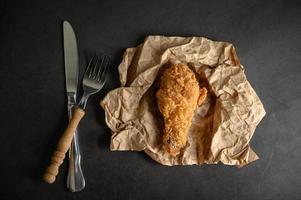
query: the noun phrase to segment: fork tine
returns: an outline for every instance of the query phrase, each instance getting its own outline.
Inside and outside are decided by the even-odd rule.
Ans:
[[[100,81],[101,77],[102,74],[105,69],[106,65],[105,67],[106,61],[106,56],[104,55],[102,55],[101,64],[99,65],[101,65],[98,71],[97,76],[97,80]]]
[[[95,57],[97,58],[94,64],[93,69],[91,73],[91,76],[89,76],[93,79],[95,79],[97,76],[97,71],[98,71],[100,66],[99,63],[99,57],[97,56]]]
[[[109,63],[109,57],[105,56],[104,57],[103,70],[102,71],[98,78],[98,81],[104,82],[104,78],[106,77],[106,71],[108,67]]]
[[[86,76],[90,77],[92,70],[92,65],[94,64],[92,64],[95,59],[96,55],[94,55],[91,60],[90,60],[85,72],[84,76]]]
[[[101,61],[99,69],[96,76],[96,78],[98,81],[103,70],[103,64],[105,60],[105,56],[103,54],[101,57]]]

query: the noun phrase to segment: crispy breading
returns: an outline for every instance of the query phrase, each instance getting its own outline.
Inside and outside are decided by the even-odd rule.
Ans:
[[[187,141],[188,131],[191,125],[192,118],[195,110],[206,98],[207,94],[207,91],[205,87],[200,89],[198,82],[193,71],[189,67],[184,64],[176,64],[169,67],[163,74],[160,81],[160,87],[156,94],[157,102],[160,111],[164,119],[163,144],[163,148],[172,155],[175,156],[179,154],[181,149],[186,145]]]

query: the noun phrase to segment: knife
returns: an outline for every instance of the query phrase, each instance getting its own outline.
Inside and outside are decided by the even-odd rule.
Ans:
[[[46,169],[43,175],[44,181],[51,184],[55,181],[58,174],[60,165],[63,163],[66,154],[69,149],[69,169],[67,181],[67,186],[70,191],[74,192],[82,190],[85,186],[85,180],[81,169],[80,162],[81,159],[79,146],[78,145],[77,131],[75,128],[68,132],[68,126],[62,135],[59,140],[56,149],[52,155],[50,163]],[[68,104],[67,103],[69,121],[72,123],[78,123],[79,118],[72,117],[72,112],[73,108],[76,104],[76,99],[78,79],[78,71],[79,66],[77,44],[75,34],[69,22],[65,21],[63,23],[64,54],[65,68],[65,72],[66,88]]]
[[[74,31],[72,27],[68,21],[63,21],[63,30],[64,50],[65,72],[66,88],[67,94],[67,98],[68,102],[67,103],[69,121],[72,117],[72,109],[76,104],[77,88],[78,82],[79,64],[78,51],[76,37]],[[81,159],[80,151],[78,141],[78,133],[79,132],[75,131],[71,145],[69,151],[69,170],[67,180],[67,186],[70,191],[75,192],[82,190],[85,186],[85,180],[82,171],[80,163]]]

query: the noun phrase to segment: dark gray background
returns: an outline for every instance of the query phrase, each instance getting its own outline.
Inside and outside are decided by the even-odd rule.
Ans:
[[[0,199],[168,199],[284,199],[288,200],[301,199],[301,65],[301,3],[297,1],[171,1],[113,1],[94,0],[78,1],[65,0],[59,1],[26,1],[0,0],[0,103],[1,123],[0,142],[1,174]],[[117,67],[122,58],[123,51],[140,43],[144,37],[151,34],[190,36],[204,36],[214,40],[228,41],[234,44],[241,62],[245,66],[247,77],[264,104],[267,114],[256,130],[251,142],[252,148],[261,156],[259,160],[241,169],[222,165],[214,165],[175,167],[168,167],[157,164],[142,152],[109,152],[110,133],[104,122],[104,112],[97,104],[107,91],[119,86]],[[64,18],[72,23],[78,38],[81,62],[81,71],[83,71],[89,52],[98,51],[112,55],[108,84],[102,92],[89,100],[87,114],[80,125],[83,160],[83,167],[87,184],[85,190],[79,193],[70,193],[66,188],[67,161],[62,166],[57,181],[52,185],[45,184],[40,178],[59,137],[67,122],[61,23]]]

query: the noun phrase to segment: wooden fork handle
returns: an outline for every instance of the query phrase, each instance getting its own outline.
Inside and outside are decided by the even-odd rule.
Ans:
[[[73,135],[80,121],[85,114],[84,110],[80,108],[76,107],[73,112],[72,118],[71,119],[68,125],[60,139],[57,146],[55,151],[52,156],[50,164],[47,168],[43,176],[44,181],[50,184],[54,182],[58,173],[60,165],[62,164],[66,153],[70,147],[72,141]]]

